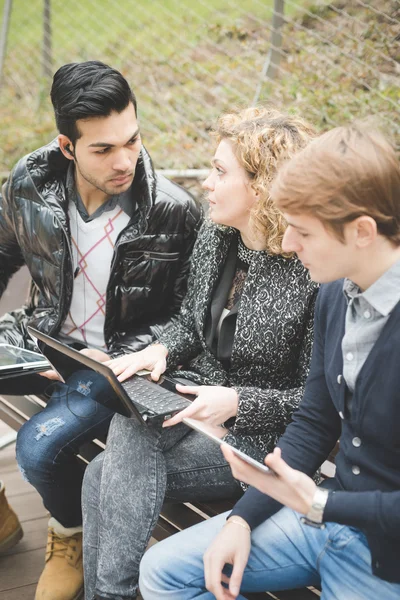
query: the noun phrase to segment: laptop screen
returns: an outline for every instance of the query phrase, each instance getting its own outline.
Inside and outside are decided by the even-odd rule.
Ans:
[[[0,373],[16,372],[30,370],[36,371],[42,368],[43,370],[51,368],[49,363],[44,356],[38,353],[21,348],[6,344],[0,344]]]

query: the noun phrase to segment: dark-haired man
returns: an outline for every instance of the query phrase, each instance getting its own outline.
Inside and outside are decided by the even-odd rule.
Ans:
[[[135,98],[125,78],[117,71],[98,61],[64,65],[55,73],[51,94],[59,134],[57,140],[25,157],[17,164],[3,188],[0,209],[0,293],[4,291],[10,276],[24,264],[28,266],[33,283],[28,306],[4,316],[0,321],[0,341],[30,348],[33,344],[26,332],[27,323],[87,351],[100,360],[125,351],[140,350],[153,341],[169,323],[178,310],[185,291],[191,253],[202,212],[187,192],[154,172],[150,158],[141,144]],[[91,373],[79,372],[64,383],[49,381],[58,375],[48,371],[47,377],[31,376],[2,383],[2,394],[48,392],[51,397],[46,408],[21,427],[17,442],[17,460],[26,479],[36,487],[51,515],[45,568],[36,591],[36,600],[72,600],[80,597],[83,585],[81,546],[81,485],[83,473],[75,456],[82,443],[106,433],[112,412],[92,399],[102,392],[102,382]]]

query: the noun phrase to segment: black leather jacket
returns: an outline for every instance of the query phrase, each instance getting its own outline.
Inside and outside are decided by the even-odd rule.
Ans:
[[[141,349],[158,337],[178,311],[185,293],[191,252],[202,217],[202,210],[189,193],[182,188],[154,172],[149,154],[142,148],[132,188],[133,201],[137,206],[128,226],[120,233],[115,246],[107,292],[104,334],[109,351]],[[11,276],[24,264],[28,266],[32,279],[31,289],[27,303],[23,308],[9,313],[0,319],[0,341],[28,348],[34,347],[26,329],[28,324],[56,337],[68,313],[73,291],[73,272],[65,182],[69,162],[62,154],[55,140],[46,146],[21,159],[4,185],[0,199],[0,297],[4,291]]]

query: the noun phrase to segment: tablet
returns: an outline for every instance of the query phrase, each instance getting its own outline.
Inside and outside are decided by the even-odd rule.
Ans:
[[[21,348],[6,344],[0,344],[0,377],[7,375],[31,372],[38,372],[47,370],[52,368],[49,362],[42,354]]]
[[[244,461],[260,470],[264,473],[273,473],[263,462],[264,459],[266,454],[259,449],[252,447],[251,452],[256,458],[233,446],[231,442],[228,443],[224,438],[227,430],[221,427],[213,426],[198,420],[189,418],[184,418],[183,422],[193,429],[206,436],[219,445],[225,444],[238,456]]]

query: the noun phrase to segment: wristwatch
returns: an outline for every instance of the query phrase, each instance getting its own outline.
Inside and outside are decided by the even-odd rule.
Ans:
[[[301,518],[302,523],[309,525],[319,528],[324,528],[323,517],[325,507],[328,499],[329,491],[323,488],[317,487],[313,498],[311,507],[307,514]]]

